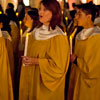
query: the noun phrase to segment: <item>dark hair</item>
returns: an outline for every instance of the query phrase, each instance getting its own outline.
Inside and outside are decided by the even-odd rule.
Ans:
[[[67,9],[69,9],[69,3],[67,1],[65,4],[64,2],[64,7]]]
[[[77,6],[76,5],[75,3],[72,3],[72,6],[73,8]]]
[[[0,23],[3,23],[3,28],[1,30],[7,31],[10,35],[12,34],[10,34],[11,30],[9,23],[10,20],[8,18],[5,14],[1,14],[0,17]]]
[[[3,9],[0,3],[0,10],[3,14],[4,13]]]
[[[9,8],[10,8],[14,9],[14,5],[12,3],[8,3]]]
[[[18,23],[16,15],[13,9],[12,8],[8,8],[7,10],[6,8],[7,17],[8,15],[9,20],[11,20],[15,22],[16,22],[17,26],[18,24]]]
[[[33,21],[32,30],[31,28],[30,33],[39,23],[39,19],[38,10],[36,9],[37,10],[28,11],[27,13],[31,18],[31,19],[35,20]]]
[[[61,9],[59,3],[55,0],[43,0],[39,3],[42,4],[43,4],[45,8],[51,11],[52,13],[52,18],[50,22],[50,25],[52,29],[55,29],[56,25],[61,26],[60,23],[61,25],[61,18],[62,14],[61,13]]]
[[[22,21],[24,19],[25,13],[25,6],[23,2],[19,2],[17,8],[17,10],[15,10],[19,13],[18,16],[18,21]]]
[[[90,3],[85,3],[87,4],[82,4],[80,8],[80,10],[81,8],[84,13],[85,11],[85,14],[88,14],[86,15],[91,14],[92,16],[92,21],[94,21],[96,14],[96,6],[95,5]]]

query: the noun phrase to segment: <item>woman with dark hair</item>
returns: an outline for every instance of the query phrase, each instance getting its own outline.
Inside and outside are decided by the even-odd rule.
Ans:
[[[81,27],[85,28],[76,35],[75,44],[74,52],[71,56],[71,61],[72,65],[70,75],[69,83],[68,96],[67,100],[100,100],[100,94],[99,96],[100,90],[100,55],[100,29],[99,27],[94,25],[94,21],[96,13],[95,9],[96,11],[95,5],[91,4],[87,3],[89,4],[84,4],[80,6],[78,13],[77,11],[78,17],[77,22],[78,20],[78,26],[83,26]]]
[[[28,26],[28,29],[24,32],[23,37],[25,37],[27,32],[29,32],[33,31],[33,30],[39,23],[39,19],[38,10],[37,9],[35,10],[31,10],[26,13],[24,19],[24,23],[27,28]],[[30,17],[31,20],[29,20]],[[28,22],[31,21],[30,23]]]
[[[21,99],[28,100],[64,100],[65,81],[65,76],[68,68],[69,62],[69,54],[70,54],[69,50],[69,46],[68,41],[66,36],[59,26],[60,26],[61,22],[61,9],[59,3],[55,0],[43,0],[40,2],[39,13],[39,21],[42,23],[38,27],[34,29],[32,34],[31,37],[28,42],[27,55],[22,57],[22,60],[23,64],[21,68],[20,84],[19,93],[19,100],[23,100]]]
[[[30,36],[33,32],[33,28],[34,30],[35,26],[36,28],[39,23],[39,19],[38,10],[37,9],[33,11],[31,10],[26,12],[23,22],[25,27],[27,28],[26,31],[21,35],[23,36],[19,38],[22,38],[22,41],[20,41],[19,48],[19,50],[23,51],[24,47],[23,49],[24,46],[23,46],[25,43],[25,38],[27,33],[29,33]],[[21,48],[21,49],[20,50],[20,48]]]

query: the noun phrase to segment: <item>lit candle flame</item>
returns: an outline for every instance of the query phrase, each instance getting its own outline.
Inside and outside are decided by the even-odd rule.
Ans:
[[[22,21],[19,21],[20,26],[22,23]]]
[[[2,14],[2,11],[0,11],[0,14]]]
[[[65,17],[66,22],[68,19],[68,17]]]
[[[16,14],[17,18],[19,14],[17,11]]]

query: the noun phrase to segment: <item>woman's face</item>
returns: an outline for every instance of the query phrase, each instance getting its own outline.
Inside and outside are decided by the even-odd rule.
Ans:
[[[44,7],[45,6],[41,3],[39,10],[39,18],[40,22],[47,26],[49,25],[52,18],[52,12]]]
[[[26,13],[24,19],[25,26],[29,27],[30,28],[31,28],[33,23],[33,19]]]

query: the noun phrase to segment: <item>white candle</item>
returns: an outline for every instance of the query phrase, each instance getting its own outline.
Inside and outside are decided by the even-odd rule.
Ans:
[[[73,39],[75,34],[77,30],[77,29],[76,27],[70,37],[70,52],[71,56],[73,52]]]
[[[23,31],[24,30],[20,29],[20,41],[22,45],[22,37]]]
[[[70,53],[72,56],[72,48],[73,42],[72,43],[72,39],[73,41],[72,36],[70,36]]]
[[[24,52],[24,56],[27,56],[27,54],[28,42],[29,34],[27,33],[26,35],[25,46]]]

